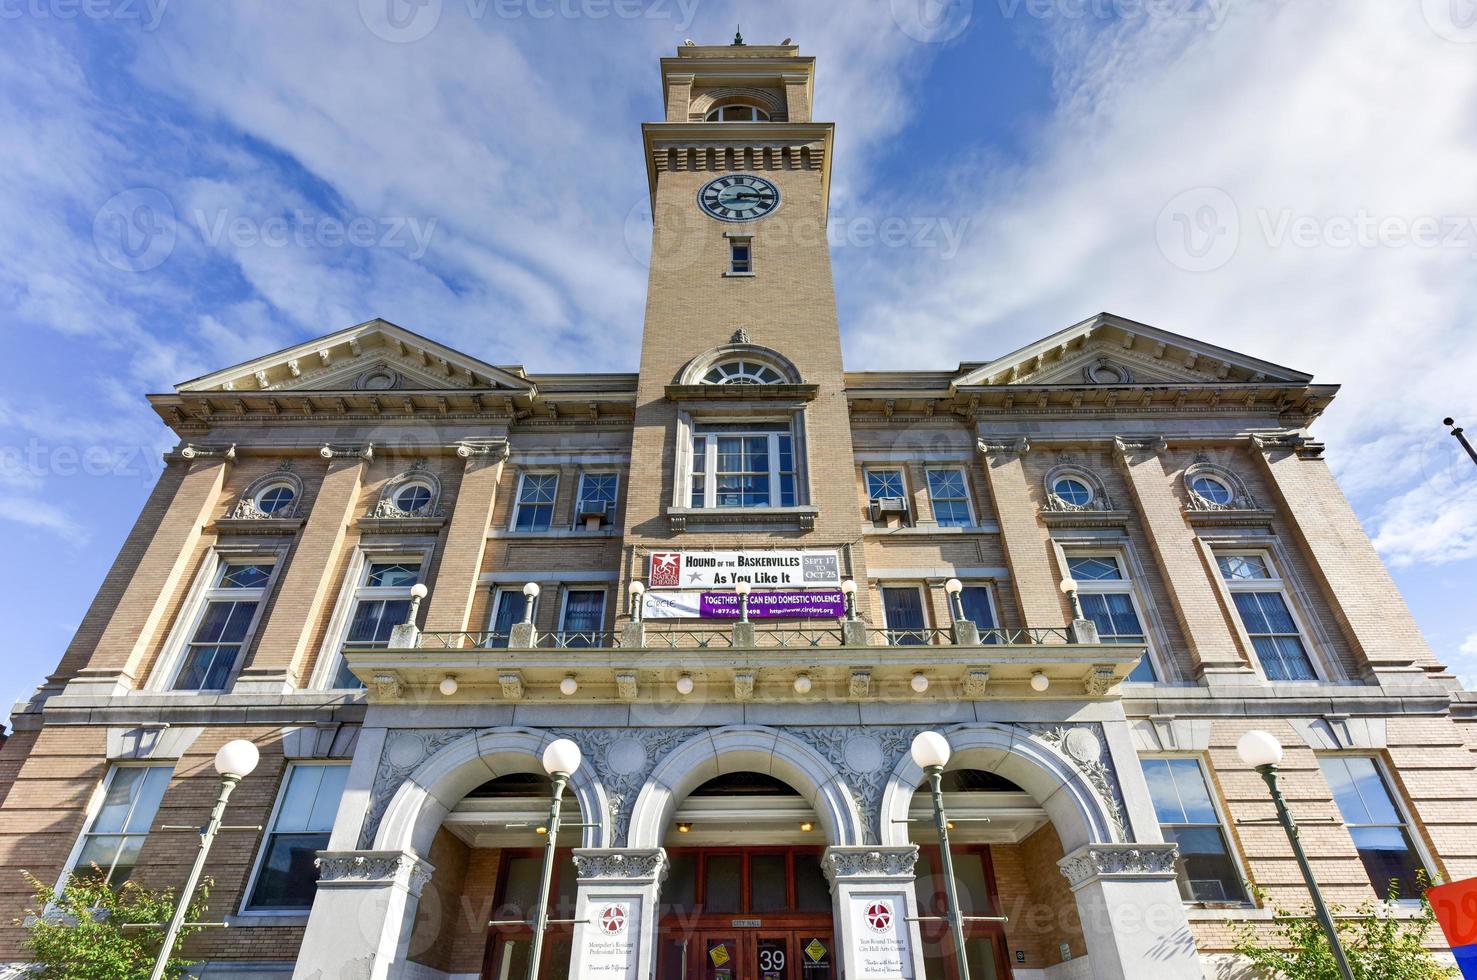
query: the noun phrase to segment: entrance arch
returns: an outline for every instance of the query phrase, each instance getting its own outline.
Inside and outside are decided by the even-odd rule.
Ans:
[[[765,726],[731,726],[700,734],[679,745],[660,761],[638,795],[631,816],[628,844],[631,848],[659,848],[680,802],[698,786],[718,776],[746,770],[771,776],[793,787],[814,809],[828,844],[835,846],[859,845],[865,843],[864,820],[851,790],[830,762],[814,748],[792,735]]]
[[[542,752],[556,737],[548,733],[524,728],[501,728],[476,731],[440,749],[417,768],[396,791],[377,829],[373,847],[379,851],[408,851],[422,856],[428,853],[431,843],[447,815],[473,789],[500,776],[521,773],[543,774]],[[605,789],[588,763],[571,775],[570,785],[583,818],[582,847],[609,847],[612,831]]]
[[[1070,760],[1015,727],[987,723],[947,729],[943,732],[952,750],[949,768],[970,769],[996,773],[1015,783],[1037,800],[1048,815],[1067,853],[1089,843],[1124,843],[1108,805]],[[907,819],[912,798],[924,779],[924,772],[907,753],[896,765],[882,796],[880,838],[883,844],[901,845],[910,844]]]

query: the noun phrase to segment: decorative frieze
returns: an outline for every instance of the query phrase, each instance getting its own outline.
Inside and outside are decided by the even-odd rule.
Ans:
[[[601,879],[608,880],[663,880],[670,865],[662,848],[648,850],[600,849],[576,848],[572,854],[578,879],[584,881]]]
[[[318,878],[319,886],[370,886],[402,883],[412,894],[418,895],[435,871],[432,865],[408,851],[320,851],[315,861],[319,874]]]
[[[1030,731],[1033,737],[1055,749],[1073,762],[1104,805],[1114,826],[1116,837],[1120,840],[1128,839],[1122,796],[1116,773],[1104,746],[1099,725],[1068,725],[1025,723],[1019,726]]]
[[[963,693],[966,700],[982,700],[986,695],[987,687],[991,670],[987,667],[974,667],[965,672],[963,683]]]
[[[1059,867],[1073,889],[1099,879],[1132,880],[1146,878],[1173,878],[1175,874],[1175,862],[1178,852],[1177,845],[1170,843],[1158,844],[1087,844],[1059,860]]]
[[[839,879],[856,878],[900,878],[913,876],[919,850],[916,845],[882,847],[828,847],[822,860],[822,869],[828,880],[834,882]]]

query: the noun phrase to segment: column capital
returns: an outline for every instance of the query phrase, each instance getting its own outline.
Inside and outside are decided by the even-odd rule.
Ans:
[[[409,851],[354,850],[350,851],[319,851],[315,863],[319,870],[319,887],[369,887],[400,884],[417,897],[434,872],[434,866]]]
[[[832,846],[827,848],[822,860],[823,871],[828,880],[835,882],[843,879],[912,878],[918,855],[917,845],[896,846]]]
[[[1139,453],[1157,454],[1167,449],[1167,442],[1162,435],[1126,437],[1114,436],[1114,445],[1120,454]]]
[[[1128,881],[1155,880],[1173,881],[1176,875],[1175,865],[1178,849],[1174,843],[1088,844],[1078,848],[1058,861],[1059,868],[1073,890],[1095,881],[1106,880]]]
[[[664,848],[659,847],[654,849],[638,848],[632,849],[610,848],[575,848],[572,854],[579,882],[605,881],[626,883],[659,882],[664,879],[670,865]]]
[[[1008,438],[994,438],[978,437],[976,443],[977,451],[985,456],[1010,455],[1024,455],[1030,448],[1029,441],[1026,437]]]

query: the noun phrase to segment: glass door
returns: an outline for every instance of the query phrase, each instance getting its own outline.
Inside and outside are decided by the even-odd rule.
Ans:
[[[704,980],[743,980],[744,974],[740,972],[740,961],[741,955],[740,944],[736,935],[721,936],[709,934],[704,936],[699,947],[702,957],[699,976]]]

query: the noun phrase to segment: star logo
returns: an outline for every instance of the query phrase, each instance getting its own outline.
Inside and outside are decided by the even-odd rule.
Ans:
[[[654,587],[675,587],[680,585],[680,576],[682,561],[681,553],[654,553],[651,557],[649,586]]]
[[[875,901],[868,905],[865,911],[865,920],[868,927],[874,933],[884,933],[890,930],[892,919],[892,911],[890,903],[883,901]]]

